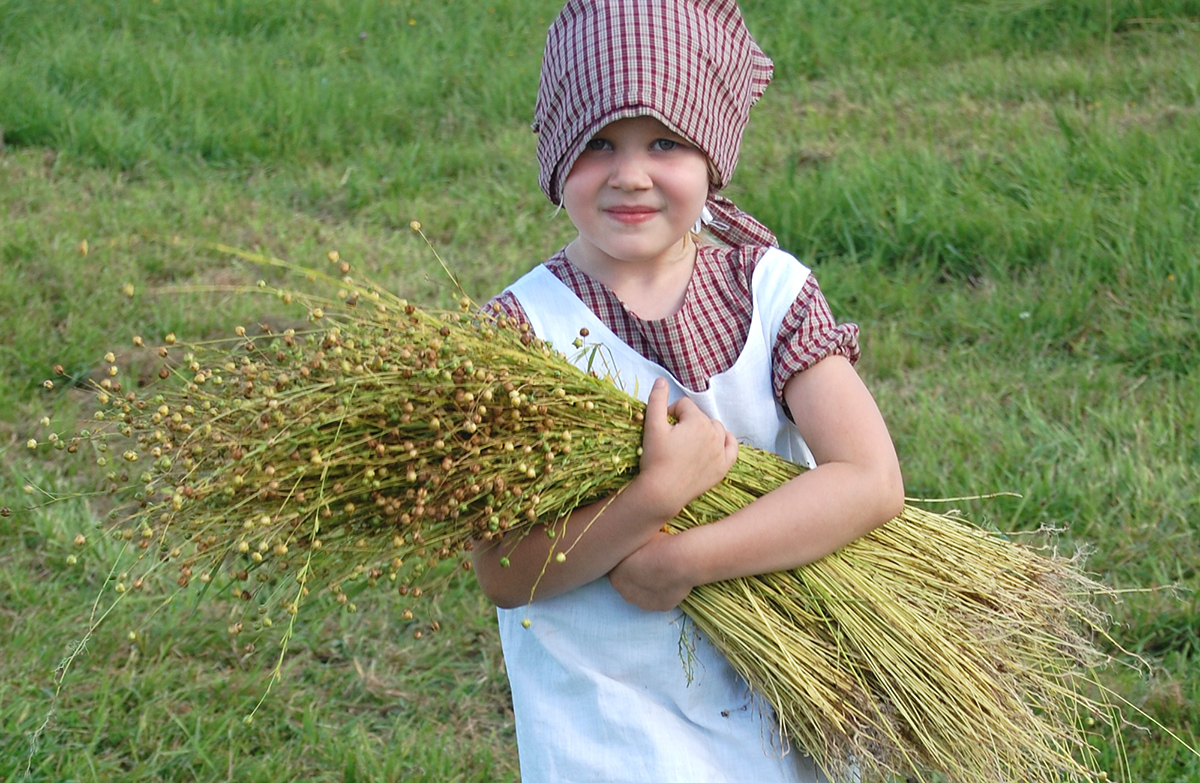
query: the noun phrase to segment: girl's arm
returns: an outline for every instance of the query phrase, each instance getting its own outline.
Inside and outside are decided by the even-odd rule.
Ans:
[[[818,465],[726,518],[673,535],[658,534],[619,563],[609,576],[615,588],[629,601],[645,609],[666,610],[678,604],[694,586],[720,580],[794,568],[819,559],[900,514],[904,500],[902,479],[892,440],[873,399],[848,360],[834,354],[792,377],[784,387],[784,397]]]
[[[666,382],[660,379],[655,382],[648,400],[639,473],[623,490],[603,500],[575,510],[565,520],[553,525],[554,539],[547,536],[547,526],[539,525],[514,546],[511,539],[496,543],[476,541],[472,562],[484,594],[498,606],[510,608],[560,594],[599,578],[648,541],[689,502],[721,481],[737,457],[737,440],[719,423],[709,418],[687,397],[668,407]],[[553,561],[553,553],[570,551],[563,563]],[[501,565],[502,558],[507,558],[507,567]]]

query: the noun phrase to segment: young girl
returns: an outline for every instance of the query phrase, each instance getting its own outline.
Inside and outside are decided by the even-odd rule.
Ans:
[[[686,624],[678,604],[697,584],[801,566],[831,552],[900,513],[904,493],[893,445],[873,400],[851,366],[858,353],[856,327],[835,324],[813,277],[796,259],[776,248],[773,234],[718,193],[730,180],[748,113],[771,79],[771,64],[748,34],[734,0],[571,0],[549,30],[535,115],[541,186],[551,201],[564,207],[579,236],[496,298],[493,304],[563,350],[580,336],[603,345],[627,391],[648,400],[640,472],[625,489],[554,524],[554,534],[476,547],[474,560],[480,584],[497,605],[503,649],[512,689],[523,781],[823,781],[809,759],[777,743],[769,711],[706,639]],[[737,456],[739,441],[768,449],[813,469],[720,522],[668,536],[660,528],[694,498],[719,483]],[[566,562],[547,564],[550,546],[571,551]],[[701,223],[720,243],[696,243]]]

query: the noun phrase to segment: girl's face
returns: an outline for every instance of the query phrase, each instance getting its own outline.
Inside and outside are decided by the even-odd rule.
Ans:
[[[706,154],[656,120],[646,116],[619,120],[604,127],[591,141],[574,164],[563,186],[562,203],[580,236],[575,246],[587,263],[669,263],[689,248],[685,238],[700,216],[708,194],[709,178]]]

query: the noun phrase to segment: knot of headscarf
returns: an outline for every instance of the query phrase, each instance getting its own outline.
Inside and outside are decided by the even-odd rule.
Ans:
[[[711,184],[707,207],[713,216],[708,229],[729,245],[775,245],[775,237],[767,228],[717,192],[729,183],[737,162],[741,140],[751,108],[764,92],[772,76],[772,63],[753,40],[734,0],[570,0],[549,29],[536,102],[534,130],[538,133],[539,185],[553,203],[560,204],[563,182],[588,142],[601,128],[619,119],[649,115],[698,146],[711,163]]]

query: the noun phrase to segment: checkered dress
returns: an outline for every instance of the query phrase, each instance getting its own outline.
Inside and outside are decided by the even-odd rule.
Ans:
[[[753,311],[751,283],[756,263],[766,249],[762,247],[727,248],[701,244],[698,249],[695,269],[681,311],[661,320],[642,320],[625,306],[610,289],[586,275],[567,260],[565,250],[557,252],[545,265],[593,311],[615,334],[642,355],[666,368],[685,386],[695,391],[707,390],[710,378],[730,368],[739,356],[750,328]],[[783,386],[793,375],[808,368],[829,355],[840,355],[856,362],[859,356],[858,327],[853,323],[837,324],[815,278],[811,274],[784,321],[772,351],[772,373],[775,395],[782,401]],[[521,323],[528,319],[514,296],[507,291],[492,300],[507,316]]]
[[[632,351],[619,347],[626,366],[641,365],[643,357],[713,404],[713,411],[739,417],[746,432],[794,430],[769,402],[794,374],[835,353],[854,360],[858,357],[857,326],[836,324],[812,276],[791,279],[766,247],[776,245],[774,234],[719,193],[732,177],[750,110],[770,81],[773,66],[749,34],[734,0],[569,0],[548,33],[535,111],[540,185],[551,202],[560,204],[563,183],[586,144],[606,125],[624,118],[652,116],[702,150],[710,163],[707,227],[724,245],[700,247],[682,309],[665,319],[646,321],[629,311],[613,292],[572,265],[563,250],[546,262],[547,269]],[[523,778],[531,783],[586,779],[639,783],[646,780],[823,782],[807,760],[768,747],[770,727],[754,715],[756,699],[722,656],[696,632],[690,654],[703,661],[697,683],[687,683],[679,668],[681,612],[647,613],[624,601],[604,578],[519,610],[497,610],[513,690]],[[532,295],[531,314],[588,315],[542,270],[515,284]],[[757,299],[774,320],[787,311],[773,346],[762,330],[751,331]],[[515,294],[503,293],[492,303],[517,322],[528,322]],[[772,282],[753,291],[755,268]],[[770,352],[771,382],[762,369]],[[744,353],[755,360],[737,363]]]

